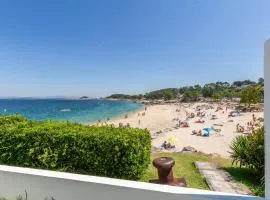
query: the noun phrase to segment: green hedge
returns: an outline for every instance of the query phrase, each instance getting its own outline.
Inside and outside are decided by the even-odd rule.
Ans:
[[[150,162],[151,140],[150,133],[146,130],[130,128],[117,128],[109,126],[102,127],[88,126],[67,122],[60,122],[48,121],[38,122],[29,120],[19,116],[0,116],[0,162],[4,164],[61,171],[94,175],[135,180],[140,178],[147,169]]]

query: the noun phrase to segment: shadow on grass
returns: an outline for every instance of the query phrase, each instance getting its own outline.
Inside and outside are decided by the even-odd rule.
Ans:
[[[251,190],[255,195],[264,197],[265,193],[264,185],[263,185],[261,181],[257,176],[253,174],[251,170],[247,168],[233,167],[223,167],[223,169],[230,173],[231,176],[234,177],[235,180],[244,184],[251,189]]]

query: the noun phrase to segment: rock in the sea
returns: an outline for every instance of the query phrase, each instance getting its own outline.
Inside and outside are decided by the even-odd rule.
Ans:
[[[182,151],[183,152],[192,152],[193,153],[198,151],[194,148],[190,146],[187,146],[183,148]]]

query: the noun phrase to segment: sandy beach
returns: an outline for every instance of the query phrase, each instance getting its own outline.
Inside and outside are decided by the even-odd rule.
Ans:
[[[240,116],[228,117],[229,113],[234,110],[225,106],[221,106],[222,110],[217,111],[218,104],[198,103],[190,104],[186,103],[177,105],[175,104],[155,105],[147,106],[145,111],[144,109],[133,113],[129,113],[128,116],[121,116],[120,118],[109,121],[108,123],[117,126],[121,123],[125,126],[128,122],[131,127],[146,128],[150,131],[152,138],[152,146],[159,149],[165,140],[168,141],[173,137],[175,148],[171,151],[181,151],[183,147],[190,146],[201,152],[208,154],[218,154],[223,157],[228,157],[230,148],[229,147],[233,139],[237,136],[244,133],[238,133],[236,129],[237,124],[244,126],[250,121],[252,121],[252,112],[241,113]],[[212,126],[216,131],[211,131],[208,137],[192,135],[192,131],[194,130],[198,131]],[[179,120],[186,121],[189,125],[188,129],[179,127]],[[202,109],[199,111],[204,113],[205,117],[196,117],[196,113],[198,112],[198,107]],[[254,112],[256,118],[263,117],[263,112]],[[195,113],[195,118],[187,118],[191,113]],[[199,119],[206,121],[203,123],[195,123]],[[214,114],[217,119],[212,119]]]

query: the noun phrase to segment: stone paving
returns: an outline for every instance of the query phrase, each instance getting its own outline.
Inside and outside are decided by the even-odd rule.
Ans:
[[[194,163],[196,167],[204,178],[205,178],[208,185],[211,190],[216,191],[229,193],[233,193],[245,195],[252,195],[252,192],[244,185],[234,180],[229,173],[222,169],[217,165],[213,163],[207,162],[198,162],[198,161]]]

